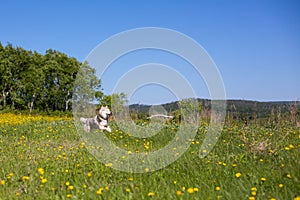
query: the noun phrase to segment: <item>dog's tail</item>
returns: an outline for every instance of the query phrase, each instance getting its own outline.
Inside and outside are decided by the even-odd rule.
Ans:
[[[81,116],[80,120],[82,123],[86,123],[87,119],[82,117]]]

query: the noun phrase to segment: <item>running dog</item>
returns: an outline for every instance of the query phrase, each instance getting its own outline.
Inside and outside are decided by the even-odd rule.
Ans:
[[[90,132],[92,129],[96,129],[105,130],[109,132],[111,132],[111,129],[108,124],[108,119],[111,112],[108,107],[109,106],[101,106],[100,110],[99,111],[98,115],[97,115],[93,118],[85,118],[81,117],[80,120],[83,124],[84,122],[84,129],[86,132]]]

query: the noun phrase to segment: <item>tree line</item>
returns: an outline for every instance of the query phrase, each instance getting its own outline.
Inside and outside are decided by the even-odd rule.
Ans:
[[[34,110],[51,112],[54,111],[66,111],[71,110],[72,102],[72,97],[74,89],[74,82],[80,68],[85,68],[84,73],[80,73],[91,83],[92,92],[99,101],[107,99],[101,91],[101,83],[95,74],[95,69],[91,68],[86,62],[82,63],[76,59],[58,51],[50,49],[43,55],[35,51],[26,50],[20,47],[15,47],[10,44],[3,46],[0,42],[0,90],[1,94],[0,103],[0,109],[10,109],[29,110],[30,112]]]

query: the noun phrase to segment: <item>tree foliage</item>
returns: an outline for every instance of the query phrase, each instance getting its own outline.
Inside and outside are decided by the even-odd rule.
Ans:
[[[5,109],[17,109],[24,110],[28,109],[31,113],[33,109],[41,111],[60,111],[71,110],[72,103],[71,99],[74,92],[74,82],[80,68],[84,68],[85,73],[80,74],[82,80],[91,80],[92,87],[92,91],[84,90],[87,92],[94,98],[102,98],[101,86],[100,81],[95,74],[95,69],[91,68],[87,63],[81,63],[74,58],[70,57],[65,54],[55,50],[50,49],[43,55],[39,54],[39,53],[26,50],[20,47],[14,47],[10,44],[3,46],[0,42],[0,90],[1,94],[0,103],[0,108]]]

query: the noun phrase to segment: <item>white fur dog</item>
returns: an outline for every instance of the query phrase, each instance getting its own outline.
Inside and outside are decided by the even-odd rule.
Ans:
[[[109,106],[101,106],[101,107],[99,111],[98,115],[97,115],[93,118],[85,118],[81,117],[80,120],[83,124],[84,122],[84,129],[86,132],[90,132],[91,129],[96,129],[105,130],[109,132],[111,132],[111,129],[108,124],[108,119],[111,112],[108,107]]]

